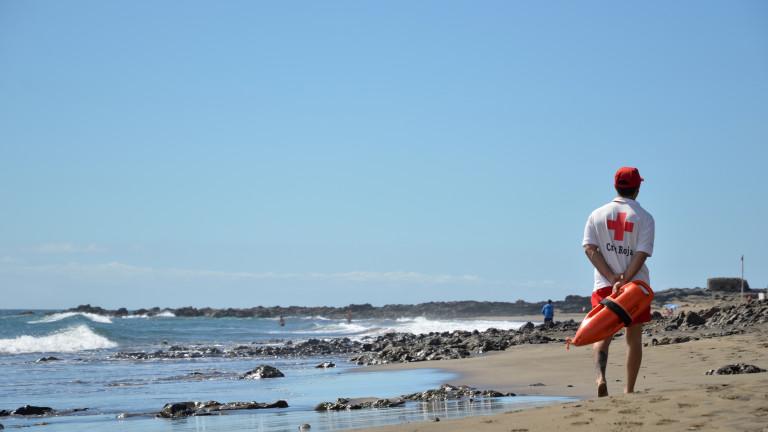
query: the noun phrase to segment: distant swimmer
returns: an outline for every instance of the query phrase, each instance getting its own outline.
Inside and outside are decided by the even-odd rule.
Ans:
[[[634,280],[640,280],[650,285],[649,271],[645,264],[646,259],[652,255],[654,246],[655,224],[653,217],[636,201],[642,180],[637,167],[622,167],[615,173],[614,184],[618,196],[609,203],[593,211],[589,217],[585,227],[582,245],[589,260],[594,267],[594,286],[591,299],[592,307],[596,306],[606,297],[617,291],[623,285]],[[625,337],[628,348],[626,364],[626,378],[625,393],[633,393],[642,359],[642,332],[643,324],[651,320],[650,306],[635,317],[631,325],[626,328]],[[593,344],[594,358],[597,376],[598,396],[608,396],[606,373],[609,347],[612,337]]]
[[[554,310],[553,304],[551,299],[543,306],[542,311],[543,316],[544,314],[544,322],[545,326],[550,326],[553,324]]]
[[[282,314],[281,314],[279,318],[279,325],[282,327],[286,326],[285,325],[285,320]]]

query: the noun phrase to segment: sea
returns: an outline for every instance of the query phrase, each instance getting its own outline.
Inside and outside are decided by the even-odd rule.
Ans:
[[[313,409],[318,403],[339,398],[375,397],[389,398],[439,387],[443,383],[462,384],[457,376],[437,368],[431,369],[387,371],[368,371],[352,363],[344,355],[300,358],[209,358],[136,360],[114,358],[119,351],[156,351],[173,345],[231,347],[246,344],[280,344],[316,339],[345,337],[362,340],[389,332],[427,333],[459,330],[512,329],[520,327],[524,322],[495,320],[435,320],[424,318],[338,320],[321,317],[285,317],[284,327],[274,319],[250,318],[183,318],[166,311],[156,316],[136,315],[119,318],[87,313],[51,311],[0,310],[0,410],[11,410],[27,404],[50,407],[69,414],[43,417],[0,417],[0,423],[7,429],[39,430],[48,432],[81,431],[296,431],[301,424],[311,424],[311,431],[332,431],[390,424],[492,414],[519,408],[572,400],[568,398],[519,395],[515,397],[424,403],[411,401],[400,407],[333,412],[317,412]],[[286,400],[290,408],[234,411],[227,414],[169,420],[151,416],[169,402],[211,400],[222,402],[248,401],[267,402]],[[238,376],[261,364],[275,366],[286,375],[283,379],[239,380]],[[314,367],[325,361],[333,362],[337,367],[325,369]],[[37,361],[53,355],[58,361]]]

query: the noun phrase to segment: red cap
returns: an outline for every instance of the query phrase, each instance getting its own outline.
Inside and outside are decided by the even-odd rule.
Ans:
[[[616,171],[615,176],[615,187],[626,188],[635,188],[639,187],[641,183],[644,179],[640,175],[638,169],[634,167],[621,167]]]

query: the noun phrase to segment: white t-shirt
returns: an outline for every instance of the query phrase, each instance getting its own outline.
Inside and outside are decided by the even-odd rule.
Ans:
[[[654,244],[655,224],[653,217],[634,200],[627,198],[617,197],[611,202],[593,211],[587,221],[584,232],[583,246],[590,244],[598,247],[605,260],[614,273],[620,274],[625,272],[635,252],[644,252],[652,256]],[[612,284],[595,268],[594,275],[594,291]],[[648,267],[644,265],[633,279],[638,279],[650,284]]]

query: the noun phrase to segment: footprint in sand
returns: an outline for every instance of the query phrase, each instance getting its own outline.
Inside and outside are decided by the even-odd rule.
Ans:
[[[668,399],[662,396],[655,396],[649,399],[650,404],[651,403],[656,403],[661,402],[669,400]]]
[[[609,409],[599,408],[592,408],[587,410],[591,412],[598,412],[596,413],[605,412],[611,411]]]
[[[678,403],[678,408],[691,408],[699,406],[697,404],[685,403]]]
[[[627,409],[624,409],[617,411],[619,414],[637,414],[638,412],[639,411],[635,408],[631,408]]]
[[[656,425],[658,425],[659,426],[666,425],[678,422],[678,420],[661,418],[658,422],[657,420]]]
[[[570,425],[575,426],[589,425],[590,423],[590,421],[579,421],[575,422],[570,423],[572,424]]]

